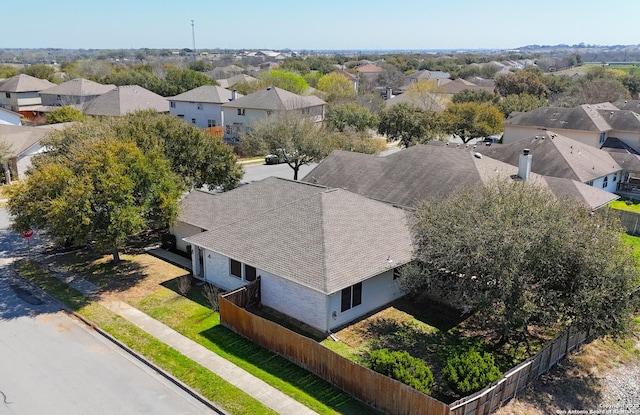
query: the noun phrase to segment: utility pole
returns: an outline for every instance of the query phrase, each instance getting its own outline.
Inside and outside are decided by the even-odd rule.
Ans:
[[[194,20],[191,20],[192,32],[193,51],[194,56],[194,60],[195,60],[197,55],[196,50],[195,35],[195,31]]]

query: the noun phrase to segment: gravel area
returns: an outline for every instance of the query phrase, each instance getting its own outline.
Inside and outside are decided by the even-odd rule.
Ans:
[[[604,375],[601,380],[601,384],[603,388],[602,393],[603,398],[601,407],[604,409],[610,409],[611,413],[620,414],[640,414],[640,364],[626,365],[612,370]]]

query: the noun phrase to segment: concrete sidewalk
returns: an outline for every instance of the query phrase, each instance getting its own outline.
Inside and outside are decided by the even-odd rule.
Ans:
[[[98,302],[111,311],[119,315],[154,337],[178,351],[253,397],[280,414],[291,414],[312,415],[317,413],[302,404],[216,354],[135,308],[121,301],[102,301]],[[48,269],[59,279],[86,295],[93,296],[96,292],[97,287],[91,283],[78,276],[61,269],[48,265]],[[151,254],[163,259],[173,260],[179,263],[191,265],[188,260],[163,249],[153,248]]]

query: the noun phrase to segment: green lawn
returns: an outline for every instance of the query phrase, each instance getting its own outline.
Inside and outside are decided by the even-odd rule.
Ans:
[[[636,213],[640,213],[640,202],[637,201],[629,202],[622,200],[618,200],[616,201],[610,202],[609,207],[615,209],[627,211]]]
[[[136,300],[128,299],[129,303],[247,371],[317,412],[321,414],[378,414],[375,410],[361,403],[339,389],[287,360],[264,349],[220,325],[219,315],[206,306],[206,301],[198,289],[191,289],[190,299],[178,294],[176,284],[174,279],[163,286],[156,285],[152,293]],[[20,273],[120,340],[210,399],[221,404],[225,409],[234,414],[274,413],[254,399],[152,337],[46,273],[30,262],[23,261],[19,265]],[[134,286],[139,282],[139,275],[149,271],[148,264],[136,257],[124,255],[128,263],[115,266],[101,260],[78,262],[78,270],[100,286],[111,280],[126,279],[132,281]],[[157,272],[158,268],[151,268],[151,272]],[[117,272],[125,275],[113,275]]]
[[[49,275],[32,262],[21,261],[16,266],[20,275],[29,280],[65,304],[70,308],[89,320],[126,345],[197,391],[203,396],[222,407],[231,414],[276,414],[276,412],[265,406],[260,402],[167,345],[161,342],[119,316],[113,313],[57,279]]]

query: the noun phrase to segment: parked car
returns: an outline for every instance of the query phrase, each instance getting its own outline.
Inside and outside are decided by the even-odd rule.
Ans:
[[[269,165],[278,164],[286,162],[286,158],[291,156],[287,153],[286,155],[284,151],[277,151],[277,154],[267,154],[265,157],[265,164]]]

